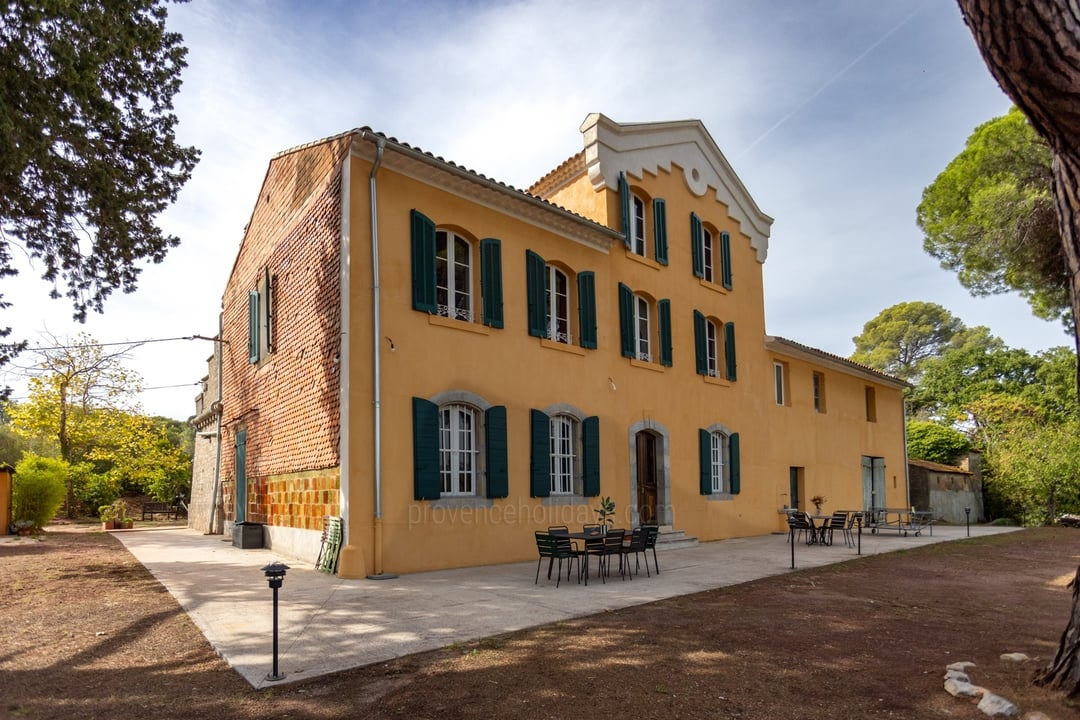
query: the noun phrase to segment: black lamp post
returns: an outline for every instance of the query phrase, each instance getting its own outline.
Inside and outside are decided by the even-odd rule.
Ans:
[[[970,517],[971,507],[965,507],[964,510],[966,518],[966,533],[969,538],[970,536]]]
[[[275,561],[262,568],[270,587],[273,591],[273,671],[265,677],[267,681],[278,681],[285,678],[285,674],[278,671],[278,589],[282,586],[284,578],[289,567],[280,561]]]

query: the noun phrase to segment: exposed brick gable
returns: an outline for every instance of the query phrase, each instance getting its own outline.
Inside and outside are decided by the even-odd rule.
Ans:
[[[247,438],[248,520],[266,521],[272,504],[280,502],[267,492],[269,476],[331,468],[339,465],[340,247],[341,210],[340,203],[341,166],[352,138],[344,135],[272,159],[223,296],[223,435],[222,472],[228,518],[232,516],[233,485],[236,475],[234,447],[237,429],[245,429]],[[272,278],[273,350],[254,365],[248,358],[248,294],[258,288],[268,268]]]

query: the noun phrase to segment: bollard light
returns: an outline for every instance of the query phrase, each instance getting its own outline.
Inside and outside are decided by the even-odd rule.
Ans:
[[[273,562],[261,568],[267,579],[269,586],[273,591],[273,671],[265,677],[267,681],[278,681],[285,678],[284,673],[279,673],[278,666],[278,589],[282,587],[284,578],[289,567],[280,561]]]
[[[965,507],[964,510],[966,518],[966,533],[969,538],[970,536],[970,517],[971,507]]]

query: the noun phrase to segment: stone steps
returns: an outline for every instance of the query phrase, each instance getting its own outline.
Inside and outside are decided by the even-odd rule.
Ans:
[[[693,547],[698,545],[698,537],[687,536],[684,531],[678,530],[674,530],[672,526],[668,525],[663,525],[659,527],[659,533],[656,546],[658,551],[688,548]]]

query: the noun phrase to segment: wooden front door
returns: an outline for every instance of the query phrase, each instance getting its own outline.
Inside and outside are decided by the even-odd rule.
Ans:
[[[637,505],[640,524],[657,524],[657,496],[658,492],[657,439],[655,435],[645,430],[636,434],[637,468]]]

